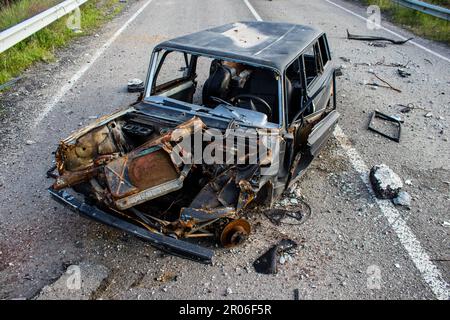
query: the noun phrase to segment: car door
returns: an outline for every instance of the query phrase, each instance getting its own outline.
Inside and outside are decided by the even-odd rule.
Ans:
[[[294,91],[294,96],[300,94],[301,96],[297,99],[287,101],[289,130],[292,135],[293,143],[291,158],[291,177],[289,185],[291,185],[298,180],[304,170],[323,147],[328,139],[337,122],[339,115],[336,111],[331,111],[324,117],[322,117],[330,100],[333,83],[333,69],[331,65],[329,51],[326,45],[326,39],[324,35],[316,41],[300,56],[299,67],[300,86],[307,89]],[[303,117],[295,117],[289,120],[289,115],[299,113],[295,111],[305,109]]]
[[[284,77],[285,107],[288,127],[286,136],[284,137],[286,142],[286,158],[285,163],[289,176],[290,181],[298,177],[304,165],[311,162],[303,156],[302,147],[304,147],[307,139],[304,128],[304,114],[309,107],[306,104],[307,100],[306,93],[306,80],[304,73],[303,56],[298,56],[286,69]]]
[[[303,58],[305,69],[305,76],[307,85],[307,89],[306,89],[308,101],[307,100],[308,108],[305,113],[305,117],[312,118],[323,112],[326,106],[326,99],[325,94],[327,90],[328,83],[327,82],[327,77],[325,76],[320,52],[320,47],[318,41],[316,41],[307,48],[302,57]]]

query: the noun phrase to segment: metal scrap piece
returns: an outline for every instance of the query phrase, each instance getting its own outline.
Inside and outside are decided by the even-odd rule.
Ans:
[[[256,260],[253,264],[256,272],[264,274],[277,274],[277,267],[278,257],[282,254],[288,252],[297,247],[297,243],[295,241],[288,239],[283,239],[273,246]]]
[[[397,71],[400,76],[404,78],[411,76],[411,73],[406,71],[406,70],[402,68],[398,68]]]
[[[382,87],[389,88],[397,92],[401,93],[402,91],[400,89],[393,87],[390,83],[378,76],[375,72],[371,71],[369,73],[373,74],[376,78],[385,84],[386,85],[381,85],[374,83],[369,85],[372,85]]]
[[[368,130],[370,130],[379,134],[391,140],[398,142],[400,142],[401,130],[401,125],[404,121],[394,117],[385,114],[378,111],[374,111],[371,116],[368,126]],[[379,118],[393,123],[398,125],[397,126],[398,128],[397,133],[395,136],[391,136],[385,133],[380,131],[374,127],[373,126],[373,122],[375,118]]]
[[[275,208],[264,212],[264,214],[274,225],[278,226],[282,224],[293,225],[298,225],[302,224],[310,217],[311,213],[311,207],[305,202],[301,202],[303,208],[293,211],[285,209]]]
[[[377,36],[357,35],[348,33],[350,32],[348,30],[347,28],[347,38],[351,40],[373,41],[387,41],[392,43],[393,44],[400,45],[405,43],[413,39],[414,38],[409,38],[405,40],[394,40],[389,38],[378,36]]]
[[[64,190],[57,191],[52,188],[48,190],[56,200],[69,207],[73,210],[92,219],[122,230],[150,242],[154,246],[161,250],[165,251],[171,254],[197,261],[210,264],[213,255],[213,251],[206,248],[170,237],[159,233],[153,232],[143,228],[107,213],[93,206],[91,206],[77,199]]]

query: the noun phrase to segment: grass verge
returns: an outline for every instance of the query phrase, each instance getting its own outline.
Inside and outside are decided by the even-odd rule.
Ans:
[[[37,61],[53,62],[55,50],[68,44],[71,39],[91,33],[101,25],[119,13],[125,5],[118,0],[91,0],[80,7],[81,11],[81,23],[82,33],[76,33],[66,27],[67,15],[2,53],[0,53],[0,85],[5,83],[21,74],[23,71]],[[13,25],[18,22],[22,21],[24,16],[29,18],[29,12],[27,8],[36,13],[36,7],[31,6],[37,1],[23,0],[19,0],[6,9],[0,9],[0,27]],[[39,4],[44,6],[60,2],[59,0],[44,0]],[[3,17],[10,17],[4,21]]]
[[[388,19],[395,23],[399,24],[416,34],[435,41],[443,42],[450,45],[450,25],[448,21],[407,8],[401,6],[389,0],[361,0],[361,2],[367,5],[378,5],[383,13],[387,15]],[[449,8],[449,0],[429,0],[424,2],[427,2]]]
[[[18,1],[10,1],[8,5],[1,3],[0,6],[0,31],[4,30],[29,18],[50,8],[63,1],[64,0],[42,0],[38,1],[32,0],[22,0]]]

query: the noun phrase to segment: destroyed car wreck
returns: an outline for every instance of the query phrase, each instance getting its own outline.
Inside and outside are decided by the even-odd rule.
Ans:
[[[55,154],[56,167],[48,173],[55,181],[49,191],[55,199],[84,215],[147,240],[156,247],[173,254],[205,263],[211,262],[213,251],[194,243],[188,239],[206,238],[217,239],[225,248],[241,244],[250,235],[251,225],[245,218],[245,211],[255,205],[269,207],[288,188],[295,184],[330,136],[339,117],[336,107],[335,90],[335,72],[325,34],[311,27],[281,23],[257,22],[240,22],[198,32],[161,43],[153,50],[145,88],[138,101],[125,109],[99,119],[61,141]]]

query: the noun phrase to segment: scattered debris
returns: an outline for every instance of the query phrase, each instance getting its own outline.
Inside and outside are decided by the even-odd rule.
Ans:
[[[369,42],[368,45],[371,46],[376,47],[380,47],[384,48],[387,47],[387,44],[383,42],[379,42],[377,41],[375,42]]]
[[[369,84],[375,86],[389,88],[400,93],[403,92],[399,89],[394,87],[389,83],[385,80],[380,77],[372,70],[370,70],[369,73],[373,74],[376,78],[385,84],[386,85],[381,85],[374,83]]]
[[[381,165],[376,165],[371,168],[369,176],[372,187],[377,197],[383,199],[392,199],[398,196],[400,191],[403,186],[402,180],[394,171],[384,164],[379,164]]]
[[[277,269],[277,263],[280,259],[279,256],[283,255],[290,252],[293,249],[297,247],[297,243],[295,241],[288,239],[282,239],[279,243],[273,246],[256,260],[253,264],[256,272],[264,274],[276,274],[278,270]]]
[[[416,106],[412,103],[408,103],[407,105],[401,104],[399,104],[397,105],[403,108],[399,111],[402,113],[408,113],[413,110],[416,109],[418,109],[423,110],[428,112],[430,111],[422,107],[418,106]]]
[[[275,208],[265,211],[264,214],[273,224],[278,226],[282,224],[295,225],[299,225],[304,223],[311,215],[311,207],[305,201],[301,200],[295,199],[297,202],[296,206],[300,206],[300,208],[296,207],[295,210],[291,210],[282,208]]]
[[[339,67],[335,68],[335,76],[338,77],[339,77],[343,75],[342,68],[343,67]]]
[[[402,68],[398,68],[397,71],[400,76],[405,78],[411,76],[411,73],[407,72],[406,70]]]
[[[175,281],[177,281],[178,276],[175,274],[171,272],[163,272],[161,275],[155,278],[156,281],[164,283]]]
[[[400,45],[405,43],[413,39],[414,38],[409,38],[405,40],[394,40],[389,38],[378,36],[358,35],[350,34],[347,28],[347,39],[353,40],[370,41],[387,41],[392,43],[393,44]]]
[[[402,68],[406,68],[410,62],[409,60],[408,63],[404,64],[396,63],[386,63],[385,61],[385,57],[374,63],[361,62],[355,63],[354,62],[354,66],[362,65],[365,66],[380,66],[391,67]]]
[[[339,57],[342,61],[346,62],[350,62],[352,61],[348,58],[344,57]]]
[[[143,92],[144,90],[144,83],[142,80],[135,78],[133,79],[128,80],[128,92]]]
[[[387,115],[378,111],[374,111],[371,116],[369,122],[368,126],[368,130],[370,130],[379,134],[391,140],[398,142],[400,142],[401,132],[401,125],[404,121],[398,118],[398,117]],[[393,136],[381,131],[374,127],[374,120],[378,118],[392,123],[397,126],[396,127],[396,134]]]
[[[410,106],[403,106],[401,110],[399,111],[402,113],[408,113],[415,108],[411,108]]]
[[[399,195],[392,200],[395,205],[398,205],[403,206],[409,208],[411,207],[411,196],[405,191],[401,191],[397,194]]]

